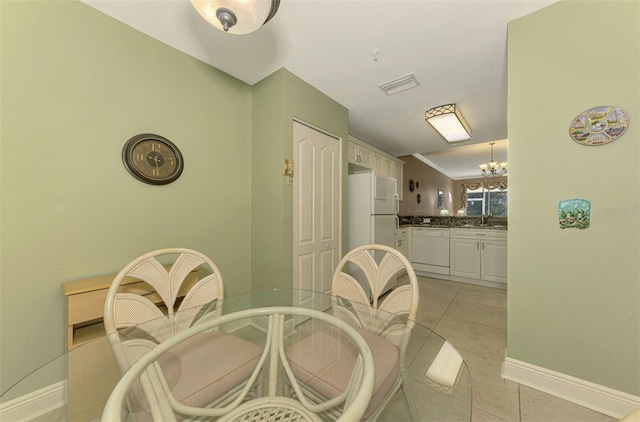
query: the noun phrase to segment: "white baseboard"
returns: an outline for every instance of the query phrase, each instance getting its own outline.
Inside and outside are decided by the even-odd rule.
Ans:
[[[428,271],[423,271],[416,268],[415,270],[416,275],[426,277],[459,282],[470,284],[502,289],[505,290],[507,289],[507,283],[503,282],[498,282],[476,279],[471,278],[452,275],[444,274]],[[416,264],[414,264],[414,269]]]
[[[65,399],[66,381],[59,382],[35,391],[7,402],[0,404],[0,421],[14,422],[21,421],[27,421],[52,411],[65,405]]]
[[[450,268],[448,267],[437,266],[428,264],[424,264],[412,262],[412,266],[415,272],[421,272],[438,274],[440,275],[449,276]]]
[[[470,278],[451,275],[449,280],[454,281],[482,286],[487,287],[497,288],[507,290],[507,282],[499,282],[486,280],[474,279]]]
[[[66,405],[66,381],[59,382],[27,394],[4,403],[0,403],[0,421],[5,422],[19,422],[31,420],[62,407]],[[243,321],[239,321],[225,326],[225,331],[230,332],[236,331],[248,326],[252,326],[264,332],[267,332],[268,322],[268,317],[256,317],[251,322]],[[284,334],[289,335],[295,331],[294,320],[290,319],[285,321]]]
[[[502,366],[502,377],[577,404],[604,414],[620,419],[632,411],[640,407],[640,397],[616,390],[528,363],[507,357]]]

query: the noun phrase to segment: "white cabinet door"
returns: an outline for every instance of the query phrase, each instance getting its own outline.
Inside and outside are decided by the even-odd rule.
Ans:
[[[452,229],[452,233],[455,237],[450,238],[450,275],[496,282],[507,283],[507,241],[506,232],[489,230]]]
[[[396,173],[396,168],[393,166],[399,164],[394,161],[384,156],[379,154],[373,153],[373,170],[378,173],[387,176],[397,178]]]
[[[403,165],[399,163],[391,161],[392,169],[392,174],[391,176],[397,179],[397,183],[398,189],[399,200],[403,200],[403,192],[404,188],[403,175]]]
[[[359,152],[360,161],[359,165],[368,169],[372,169],[373,165],[373,151],[370,150],[362,146],[358,146]]]
[[[402,227],[404,228],[399,228],[396,237],[396,249],[400,252],[411,262],[411,248],[410,250],[411,242],[411,236],[410,238],[411,231],[411,227]],[[402,271],[398,274],[401,275],[405,273],[405,271]]]
[[[507,283],[507,241],[491,240],[486,240],[482,242],[481,257],[481,278],[485,280]]]
[[[349,142],[348,145],[348,162],[352,164],[359,164],[359,146],[353,142]]]
[[[395,177],[394,165],[394,161],[388,158],[384,158],[384,166],[386,174],[391,177]]]
[[[410,260],[409,243],[408,236],[406,235],[399,235],[397,236],[396,237],[396,249],[400,252],[409,260]]]
[[[481,257],[480,248],[480,241],[473,239],[451,238],[450,241],[450,275],[480,279],[480,261]]]
[[[403,253],[410,263],[412,259],[412,227],[399,227],[397,237],[402,240],[400,247],[396,248]]]
[[[399,193],[399,199],[403,200],[403,168],[404,164],[401,162],[397,162],[385,155],[377,152],[373,149],[370,149],[361,144],[350,140],[348,143],[348,163],[351,164],[350,168],[356,172],[371,169],[378,174],[390,177],[397,178]]]
[[[374,172],[375,172],[382,175],[387,175],[384,170],[385,170],[385,166],[384,159],[381,155],[377,154],[373,154],[373,168]]]
[[[396,250],[397,250],[405,256],[409,261],[411,260],[410,256],[409,245],[410,245],[408,236],[406,235],[397,235],[396,238]],[[400,276],[406,273],[406,271],[402,271],[397,275]]]
[[[353,142],[348,142],[348,162],[362,168],[369,169],[373,169],[373,151],[370,150],[358,144]]]

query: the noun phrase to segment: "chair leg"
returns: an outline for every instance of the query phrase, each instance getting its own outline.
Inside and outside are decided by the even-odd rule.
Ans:
[[[401,377],[403,378],[401,388],[406,401],[410,412],[412,422],[419,422],[420,420],[415,404],[412,393],[408,384],[408,378],[404,372]]]
[[[257,397],[262,397],[263,395],[264,375],[264,374],[260,376],[255,387]]]
[[[282,394],[283,396],[288,398],[292,398],[291,393],[292,395],[292,389],[289,384],[286,374],[283,374],[282,379]]]

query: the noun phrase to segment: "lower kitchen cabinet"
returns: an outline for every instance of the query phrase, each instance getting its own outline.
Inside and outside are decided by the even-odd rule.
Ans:
[[[399,228],[395,238],[396,244],[396,250],[400,251],[411,263],[411,227],[402,227]],[[402,275],[406,272],[404,270],[397,274],[398,276]]]
[[[507,283],[507,241],[491,240],[482,241],[481,250],[481,259],[480,278],[484,280]]]
[[[450,275],[480,279],[480,267],[481,263],[480,258],[480,241],[475,239],[457,238],[450,238]]]
[[[411,233],[411,227],[404,227],[399,229],[396,235],[396,249],[399,251],[411,262],[411,237],[410,239]]]
[[[507,235],[506,231],[486,229],[479,230],[465,229],[452,229],[450,241],[450,275],[455,276],[503,283],[507,283]]]

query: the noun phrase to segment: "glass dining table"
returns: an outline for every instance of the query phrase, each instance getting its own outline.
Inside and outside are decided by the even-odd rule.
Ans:
[[[464,361],[452,345],[432,330],[416,322],[412,326],[404,358],[405,374],[404,386],[389,401],[377,420],[383,422],[420,421],[470,421],[472,409],[472,385],[469,371]],[[59,356],[27,375],[0,396],[0,405],[4,406],[25,397],[36,394],[45,386],[50,392],[51,379],[58,388],[58,392],[42,412],[49,412],[50,420],[71,421],[101,421],[108,398],[122,377],[112,349],[112,341],[106,336],[102,336]],[[230,296],[194,310],[182,311],[198,313],[198,318],[206,319],[267,307],[292,307],[316,310],[333,315],[359,328],[363,328],[383,337],[394,326],[407,324],[400,317],[377,310],[372,310],[368,304],[354,303],[322,293],[292,289],[271,289]],[[259,345],[265,345],[269,321],[265,318],[253,318],[249,324],[230,323],[217,328]],[[283,321],[284,338],[290,345],[315,331],[308,317],[290,314]],[[140,326],[120,330],[121,339],[140,337],[142,333],[148,333],[151,327],[168,326],[165,322],[151,321]],[[285,375],[278,374],[277,390],[279,395],[286,390]],[[100,365],[83,365],[86,356],[101,356]],[[344,319],[345,311],[350,317]]]

